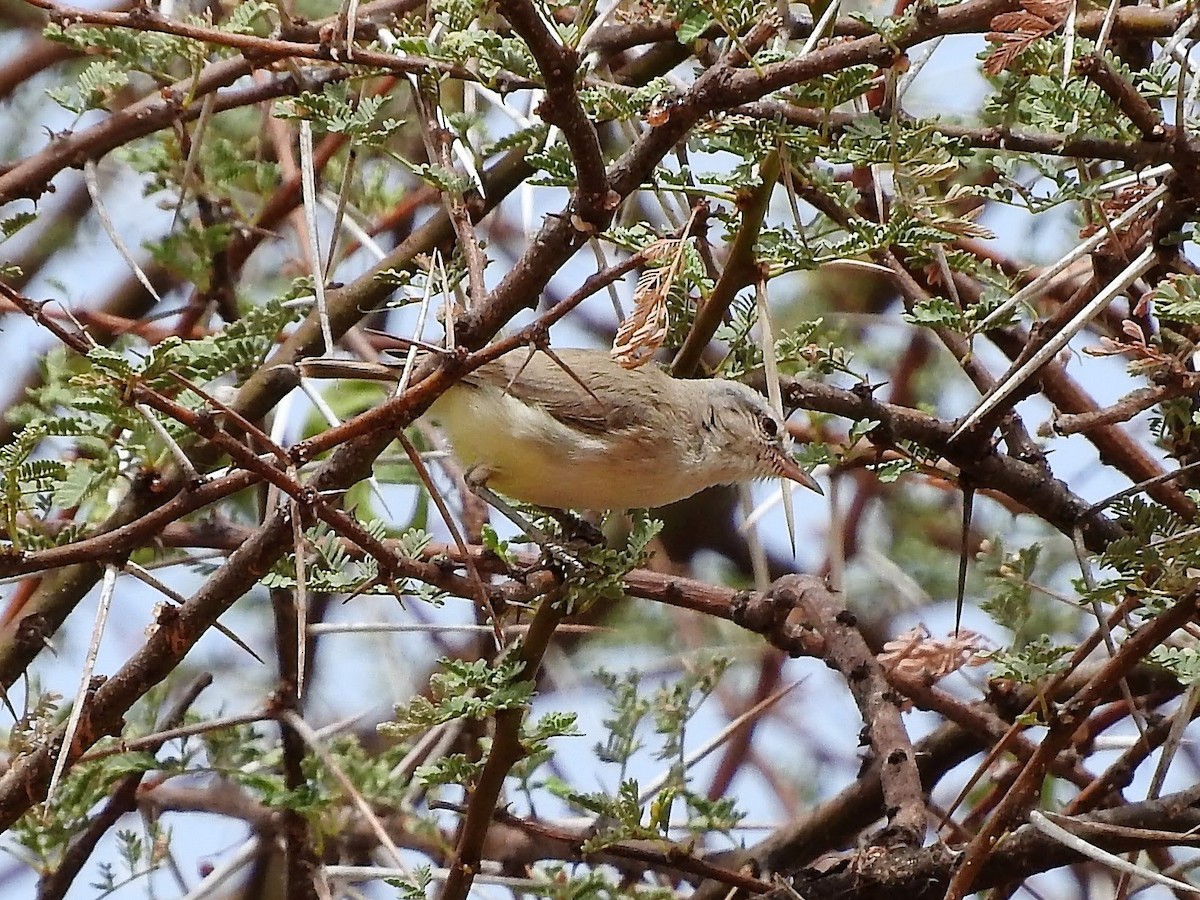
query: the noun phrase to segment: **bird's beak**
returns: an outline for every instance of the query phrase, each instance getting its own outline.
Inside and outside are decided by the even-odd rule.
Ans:
[[[824,492],[817,481],[807,472],[798,465],[787,451],[781,450],[776,453],[776,463],[778,474],[783,477],[795,482],[823,496]]]

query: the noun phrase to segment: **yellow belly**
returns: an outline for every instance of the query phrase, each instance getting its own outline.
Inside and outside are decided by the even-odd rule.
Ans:
[[[637,446],[637,454],[617,454],[606,436],[575,432],[545,412],[490,386],[477,387],[459,386],[442,395],[431,408],[430,417],[444,428],[463,467],[476,467],[488,487],[520,501],[551,508],[622,509],[662,506],[692,494],[708,484],[695,485],[696,473],[686,473],[668,440],[655,447]]]

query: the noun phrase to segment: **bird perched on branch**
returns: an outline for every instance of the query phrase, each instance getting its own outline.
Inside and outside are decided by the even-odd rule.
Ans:
[[[819,484],[792,459],[786,430],[763,396],[744,384],[726,379],[675,379],[653,364],[626,370],[602,350],[565,349],[529,355],[514,351],[467,374],[434,402],[427,415],[444,429],[472,485],[484,485],[509,497],[539,506],[562,509],[608,509],[655,508],[681,500],[709,487],[766,478],[787,478],[820,493]],[[367,365],[341,372],[343,377],[397,377],[395,368]],[[303,370],[333,371],[326,363],[304,363]]]

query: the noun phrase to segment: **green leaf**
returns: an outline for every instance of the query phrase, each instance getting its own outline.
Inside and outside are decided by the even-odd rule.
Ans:
[[[1200,276],[1172,274],[1158,284],[1150,294],[1155,314],[1162,320],[1192,325],[1200,324]]]
[[[714,20],[702,8],[695,8],[679,23],[676,33],[677,40],[680,44],[687,45],[698,39],[714,24]]]

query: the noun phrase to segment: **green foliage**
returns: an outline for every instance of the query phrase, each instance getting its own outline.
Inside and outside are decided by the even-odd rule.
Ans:
[[[241,0],[229,9],[216,27],[228,33],[239,34],[251,34],[262,33],[264,26],[270,25],[270,20],[278,15],[278,8],[269,0]]]
[[[529,180],[531,184],[542,186],[573,187],[576,179],[573,158],[569,147],[562,141],[551,145],[538,152],[531,152],[525,158],[532,168],[541,174]]]
[[[793,101],[799,105],[831,111],[865,94],[871,87],[878,74],[877,68],[870,65],[857,65],[840,69],[803,82],[790,88],[789,93]],[[863,122],[877,122],[873,118]]]
[[[101,861],[97,864],[98,876],[89,886],[106,893],[115,891],[153,872],[166,860],[165,848],[168,844],[170,834],[156,821],[147,821],[145,835],[126,829],[118,829],[115,834],[117,856],[121,863],[119,871],[112,863]]]
[[[342,537],[323,521],[305,531],[305,585],[307,590],[325,593],[400,595],[416,596],[429,602],[435,602],[441,594],[430,586],[412,582],[407,579],[397,582],[381,580],[379,561],[369,555],[353,556]],[[262,580],[263,585],[269,588],[291,589],[297,587],[295,551],[282,557]],[[418,557],[431,538],[429,534],[418,528],[406,531],[394,546],[400,555],[412,559]],[[388,529],[385,522],[374,519],[361,523],[367,532],[380,541],[388,538]]]
[[[390,118],[378,120],[379,112],[387,101],[387,97],[355,94],[345,82],[323,85],[321,92],[305,92],[295,97],[276,102],[274,113],[277,117],[290,120],[310,120],[319,131],[343,135],[362,145],[382,146],[404,123]]]
[[[218,773],[234,776],[256,763],[270,759],[268,752],[269,743],[266,736],[258,726],[251,724],[244,724],[203,732],[199,737],[209,769]]]
[[[583,735],[576,727],[578,716],[572,712],[549,712],[539,718],[536,722],[524,724],[521,736],[522,749],[527,753],[526,760],[519,764],[530,769],[530,762],[535,767],[550,759],[549,742],[553,739],[564,737],[578,737]]]
[[[765,13],[774,7],[763,0],[690,0],[682,0],[676,6],[676,18],[679,23],[676,39],[682,44],[688,44],[695,40],[711,26],[716,25],[726,34],[735,37],[744,33],[749,26],[760,20]]]
[[[1167,670],[1182,684],[1189,687],[1196,683],[1200,678],[1200,653],[1191,648],[1176,648],[1160,646],[1153,649],[1149,655],[1149,661]]]
[[[488,156],[501,153],[513,149],[531,150],[544,144],[549,130],[543,123],[538,123],[500,136],[483,147],[482,154]]]
[[[1174,63],[1169,57],[1159,57],[1153,61],[1149,67],[1132,73],[1133,84],[1139,93],[1153,106],[1156,101],[1174,101],[1178,90],[1178,73]]]
[[[36,213],[32,212],[21,212],[5,218],[0,219],[0,237],[6,239],[12,236],[37,219]]]
[[[80,74],[74,86],[65,86],[48,90],[49,97],[68,111],[80,114],[88,110],[103,108],[128,82],[128,72],[123,66],[113,60],[97,60],[88,64]]]
[[[782,331],[774,346],[775,359],[781,374],[807,377],[822,376],[838,373],[859,377],[851,368],[852,354],[827,332],[822,318],[801,323],[797,328]],[[729,323],[720,327],[715,337],[730,346],[730,352],[722,362],[721,373],[726,378],[740,379],[761,368],[764,363],[762,350],[751,334],[758,321],[758,309],[754,299],[736,300],[731,308]]]
[[[949,299],[935,295],[913,305],[911,310],[902,314],[905,320],[913,324],[926,327],[947,327],[963,332],[968,330],[966,319],[961,308]]]
[[[649,544],[662,529],[662,523],[650,517],[648,512],[642,510],[631,512],[632,524],[624,548],[587,547],[575,556],[581,567],[568,573],[563,586],[563,604],[568,614],[587,609],[596,602],[612,602],[625,597],[623,578],[626,574],[644,563],[647,558]]]
[[[920,472],[919,466],[909,460],[893,460],[885,463],[875,464],[868,467],[882,484],[895,484],[903,475]]]
[[[233,235],[232,225],[222,222],[206,228],[196,223],[188,223],[160,240],[151,242],[147,246],[155,262],[180,279],[195,284],[198,290],[207,291],[212,287],[213,262],[217,255],[226,249]]]
[[[466,754],[454,753],[444,755],[431,763],[418,766],[414,771],[413,777],[415,782],[425,788],[452,785],[468,785],[474,783],[484,769],[484,760],[477,758],[468,758]]]
[[[1200,324],[1200,276],[1172,274],[1156,285],[1150,296],[1154,312],[1161,320],[1192,325]]]
[[[398,897],[402,900],[427,900],[428,891],[432,883],[432,871],[430,866],[420,866],[413,869],[409,880],[391,879],[386,880],[389,885],[398,889]]]
[[[674,900],[677,896],[675,889],[665,886],[649,886],[642,882],[630,883],[628,879],[605,867],[598,867],[581,870],[577,866],[569,867],[553,865],[546,867],[546,882],[537,886],[538,894],[552,900]]]
[[[1091,81],[1076,75],[1062,80],[1064,40],[1061,36],[1049,36],[1043,39],[1031,42],[997,80],[1000,89],[984,103],[983,114],[990,124],[1030,128],[1038,131],[1066,134],[1087,134],[1095,137],[1132,138],[1137,131],[1117,108],[1112,99]],[[1128,80],[1132,74],[1122,60],[1106,51],[1104,60]],[[1077,37],[1074,52],[1077,58],[1092,53],[1096,45],[1091,41]]]
[[[71,841],[89,825],[98,804],[107,799],[114,784],[126,775],[153,771],[157,765],[152,755],[145,753],[126,753],[84,763],[77,763],[68,769],[54,796],[52,807],[44,804],[31,809],[13,825],[8,834],[40,868],[51,871],[60,865]],[[140,851],[129,868],[145,860]]]
[[[793,165],[799,166],[815,159],[823,147],[820,132],[801,126],[793,126],[730,113],[726,113],[712,117],[694,132],[690,144],[698,152],[731,154],[732,169],[719,168],[697,172],[694,179],[701,184],[727,185],[736,188],[744,188],[756,182],[752,172],[753,166],[770,152],[780,149],[785,151]],[[659,179],[664,179],[660,169]]]
[[[44,383],[31,392],[31,401],[17,408],[11,416],[22,426],[12,441],[0,448],[0,521],[14,550],[51,546],[76,538],[83,523],[101,518],[109,510],[111,488],[138,476],[139,469],[154,469],[168,452],[162,437],[147,418],[152,415],[178,443],[185,444],[195,438],[182,423],[134,408],[128,389],[134,384],[145,385],[196,409],[206,401],[181,389],[178,374],[200,385],[231,374],[240,379],[255,371],[274,344],[279,330],[296,314],[277,301],[253,308],[222,331],[194,341],[168,338],[139,355],[131,348],[122,352],[97,345],[84,357],[59,353],[44,358]],[[58,511],[76,508],[76,527],[60,531],[48,526]]]
[[[378,725],[379,732],[390,737],[405,737],[427,732],[429,728],[457,720],[484,721],[500,712],[526,709],[533,697],[533,684],[521,676],[521,664],[506,658],[491,666],[483,659],[470,662],[442,659],[438,673],[431,677],[429,698],[417,697],[408,703],[397,707],[395,721]],[[549,744],[552,739],[577,736],[575,713],[550,712],[534,722],[522,721],[519,735],[522,757],[510,771],[512,777],[527,783],[534,772],[553,757]],[[460,753],[448,754],[415,770],[414,779],[426,789],[443,785],[472,784],[482,771],[484,751],[478,758]]]
[[[680,808],[686,817],[682,826],[697,836],[727,832],[736,826],[741,817],[729,798],[713,802],[690,789],[687,776],[688,766],[684,751],[687,727],[704,701],[710,695],[728,665],[728,659],[713,657],[693,666],[674,681],[660,687],[647,698],[639,692],[637,674],[620,677],[601,671],[597,677],[610,693],[611,715],[605,719],[606,742],[594,748],[599,760],[619,766],[617,792],[581,792],[562,783],[552,783],[548,786],[567,802],[598,815],[605,825],[586,842],[584,852],[595,852],[623,840],[667,840],[669,829],[681,827],[671,814]],[[638,781],[627,774],[629,763],[644,746],[637,732],[650,723],[659,739],[654,759],[668,764],[668,770],[657,789],[644,798]]]
[[[1200,547],[1190,534],[1187,525],[1167,509],[1140,497],[1130,497],[1117,502],[1112,508],[1114,514],[1128,532],[1128,537],[1111,542],[1100,557],[1100,565],[1112,569],[1116,574],[1100,584],[1093,593],[1095,599],[1111,600],[1126,592],[1133,592],[1154,608],[1171,603],[1177,597],[1193,588],[1195,584],[1194,571],[1200,564]]]
[[[193,146],[192,158],[196,168],[204,173],[206,194],[212,201],[222,201],[234,212],[246,218],[254,214],[249,208],[256,203],[261,194],[274,188],[280,181],[279,165],[276,161],[254,159],[252,144],[247,140],[219,133],[207,132],[199,146]],[[149,196],[165,191],[178,191],[183,179],[188,157],[172,133],[157,139],[147,139],[122,148],[121,158],[146,176],[145,193]],[[193,220],[178,228],[183,234],[170,234],[149,243],[150,249],[180,247],[186,241],[196,241],[203,237],[207,241],[187,250],[193,256],[204,258],[204,251],[220,249],[222,245],[207,237],[206,232],[220,228],[230,232],[232,226],[224,221],[207,226]],[[178,266],[166,249],[157,253],[164,264]]]
[[[663,95],[669,96],[672,89],[669,81],[662,77],[653,79],[631,91],[614,85],[602,84],[582,88],[579,92],[580,103],[591,119],[598,122],[637,120],[644,119],[653,102]]]
[[[509,549],[509,542],[500,539],[494,527],[488,524],[481,529],[481,540],[485,549],[510,566],[515,563],[515,557]]]
[[[438,49],[445,58],[465,65],[469,64],[478,71],[485,83],[493,83],[503,73],[522,77],[540,79],[540,74],[532,55],[524,42],[516,38],[503,36],[494,31],[472,28],[449,32],[439,44]]]
[[[1056,644],[1046,635],[1041,635],[1016,650],[996,650],[987,654],[993,663],[993,678],[1008,678],[1024,683],[1033,683],[1063,671],[1074,648],[1073,646]]]
[[[611,715],[603,721],[606,731],[606,742],[595,746],[594,751],[600,761],[620,765],[620,780],[624,782],[627,769],[633,757],[644,745],[638,735],[638,729],[652,710],[651,700],[641,695],[638,689],[639,679],[632,675],[622,678],[601,669],[596,675],[597,679],[611,695],[610,700]]]
[[[468,175],[460,175],[454,170],[448,169],[442,166],[427,164],[414,165],[398,159],[403,164],[415,175],[428,185],[451,195],[462,195],[472,188],[474,183]]]
[[[429,697],[416,697],[408,703],[396,707],[394,722],[380,724],[379,729],[382,734],[400,738],[423,732],[434,726],[459,719],[482,721],[500,711],[523,708],[533,696],[533,685],[521,676],[521,664],[513,659],[502,659],[491,667],[485,660],[465,661],[446,658],[440,661],[440,671],[430,678]]]
[[[324,750],[336,763],[337,767],[367,802],[380,808],[400,806],[402,796],[409,786],[407,780],[396,778],[396,769],[410,748],[403,745],[394,745],[383,748],[366,748],[355,735],[340,735],[326,743]],[[324,761],[314,754],[307,754],[304,759],[305,785],[300,789],[264,797],[264,802],[274,807],[291,809],[304,813],[321,834],[335,834],[343,825],[344,805],[348,800],[343,784]]]
[[[396,34],[395,48],[407,54],[429,58],[466,67],[477,73],[484,84],[497,87],[502,76],[540,79],[540,73],[527,46],[518,38],[506,36],[495,30],[478,27],[474,20],[480,11],[473,3],[448,3],[434,17],[447,26],[436,41],[429,38],[423,19],[411,19],[404,23],[410,25],[413,30]]]
[[[984,563],[983,570],[992,583],[993,591],[980,607],[996,621],[1017,635],[1022,635],[1033,614],[1033,589],[1031,584],[1042,548],[1036,544],[1019,550],[1014,554],[1004,554],[1002,547],[996,545],[990,559]],[[1018,644],[1025,642],[1018,639]]]
[[[239,382],[257,370],[275,345],[280,330],[296,318],[296,310],[279,300],[272,301],[246,309],[240,318],[214,334],[194,340],[169,339],[156,345],[146,358],[139,376],[153,387],[166,391],[178,388],[178,383],[169,373],[181,374],[192,382],[203,384],[232,374]]]
[[[64,27],[52,23],[44,30],[44,36],[50,40],[63,44],[83,54],[104,56],[113,71],[121,70],[141,72],[164,84],[172,82],[199,61],[203,52],[202,46],[185,38],[158,32],[116,28],[99,28],[83,26]],[[86,95],[82,80],[78,86],[78,95]],[[253,8],[256,3],[244,3],[240,6]],[[51,97],[61,104],[61,100],[51,91]]]

